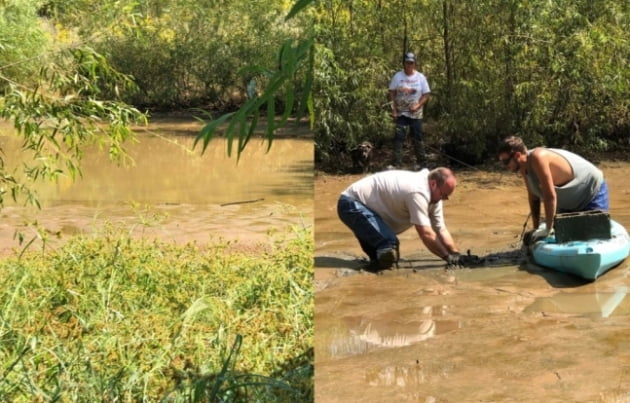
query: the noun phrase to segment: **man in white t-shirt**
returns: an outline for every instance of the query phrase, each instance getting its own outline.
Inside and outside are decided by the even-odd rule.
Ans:
[[[422,123],[423,115],[423,107],[430,98],[430,89],[426,77],[416,70],[416,57],[414,53],[409,52],[404,55],[404,70],[396,72],[389,85],[389,96],[392,106],[392,116],[396,125],[394,140],[394,159],[392,168],[400,168],[402,164],[402,149],[409,129],[413,138],[416,161],[416,170],[426,166]]]
[[[447,229],[444,221],[442,200],[447,200],[456,187],[456,178],[450,169],[441,167],[431,171],[424,169],[418,172],[398,170],[383,171],[363,178],[352,184],[342,192],[338,201],[338,216],[353,231],[363,250],[369,257],[371,270],[383,270],[391,268],[398,260],[399,239],[395,236],[414,226],[422,242],[432,253],[446,261],[449,266],[460,265],[460,255],[451,235]]]

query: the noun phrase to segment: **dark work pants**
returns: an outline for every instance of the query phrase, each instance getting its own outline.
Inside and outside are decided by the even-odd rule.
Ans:
[[[389,248],[398,249],[399,241],[396,235],[382,219],[379,215],[360,202],[347,196],[342,195],[339,199],[337,208],[338,214],[342,222],[350,228],[358,240],[362,249],[369,257],[371,261],[377,261],[377,251]]]
[[[407,132],[409,131],[413,139],[415,157],[417,165],[424,166],[426,163],[423,133],[423,124],[422,119],[414,119],[404,116],[399,116],[396,120],[396,126],[394,140],[394,164],[399,168],[402,164],[402,153],[403,145],[407,137]]]

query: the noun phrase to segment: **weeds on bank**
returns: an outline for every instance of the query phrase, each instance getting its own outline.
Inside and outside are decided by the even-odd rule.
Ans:
[[[236,252],[225,253],[226,243],[203,248],[193,244],[182,246],[129,238],[124,231],[109,230],[94,238],[77,236],[58,249],[44,253],[30,253],[0,261],[0,401],[149,401],[187,402],[196,401],[312,401],[313,350],[312,237],[310,230],[294,229],[292,234],[276,240],[272,249],[256,255]]]

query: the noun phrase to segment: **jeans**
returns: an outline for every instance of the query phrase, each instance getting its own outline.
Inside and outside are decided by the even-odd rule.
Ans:
[[[603,181],[598,192],[591,202],[583,209],[586,211],[594,210],[598,210],[609,211],[609,195],[607,183]]]
[[[396,235],[382,219],[379,215],[360,202],[342,194],[338,200],[337,213],[342,222],[350,228],[358,240],[363,251],[367,254],[371,261],[377,261],[377,251],[389,248],[398,249],[399,241]]]
[[[408,127],[413,139],[414,151],[417,165],[425,166],[425,155],[423,133],[423,126],[422,119],[413,119],[402,115],[397,117],[396,122],[396,127],[394,139],[394,164],[399,167],[402,165],[402,149],[407,136],[407,129]]]

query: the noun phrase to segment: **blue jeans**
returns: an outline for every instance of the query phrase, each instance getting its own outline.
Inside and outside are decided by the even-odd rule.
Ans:
[[[371,261],[377,261],[377,251],[389,248],[393,248],[397,249],[399,245],[399,241],[396,235],[382,219],[379,215],[360,202],[344,195],[341,195],[338,201],[337,211],[339,217],[344,224],[350,228],[358,240],[362,249],[369,257]]]
[[[394,164],[399,167],[402,165],[402,149],[407,136],[407,129],[408,127],[413,139],[414,151],[417,164],[424,166],[425,164],[425,155],[423,133],[423,123],[422,119],[413,119],[402,115],[397,117],[396,122],[396,126],[394,140]]]

